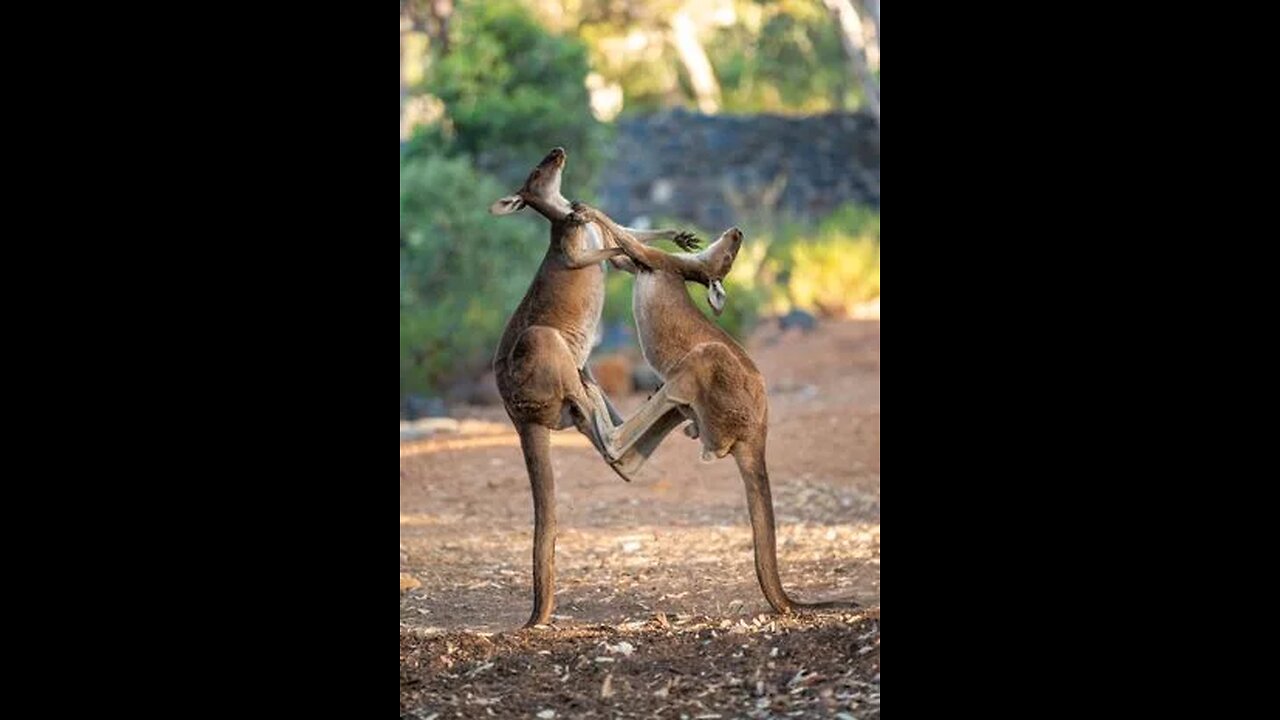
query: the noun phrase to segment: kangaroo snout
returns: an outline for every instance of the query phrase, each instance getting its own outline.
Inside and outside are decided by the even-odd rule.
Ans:
[[[567,158],[567,153],[563,147],[557,146],[552,149],[539,165],[544,166],[554,164],[559,165],[563,165]]]

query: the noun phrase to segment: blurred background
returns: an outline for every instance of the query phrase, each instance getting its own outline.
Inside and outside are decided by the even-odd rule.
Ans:
[[[808,330],[831,319],[879,317],[880,274],[879,1],[872,0],[400,0],[400,384],[402,421],[445,414],[459,406],[500,404],[489,369],[499,336],[546,252],[549,225],[532,211],[498,219],[486,213],[493,200],[516,190],[549,148],[560,144],[570,153],[562,190],[566,197],[594,204],[622,223],[638,227],[676,226],[697,231],[705,244],[732,224],[744,229],[747,241],[726,284],[730,299],[718,323],[741,340],[767,328]],[[601,337],[591,362],[609,395],[647,392],[656,382],[634,344],[630,276],[611,270]],[[707,313],[704,288],[692,287],[695,302]]]

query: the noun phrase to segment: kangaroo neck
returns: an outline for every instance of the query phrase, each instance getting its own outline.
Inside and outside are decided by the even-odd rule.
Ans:
[[[560,221],[573,211],[571,204],[561,193],[558,192],[546,195],[536,195],[526,196],[525,203],[532,209],[554,224]]]

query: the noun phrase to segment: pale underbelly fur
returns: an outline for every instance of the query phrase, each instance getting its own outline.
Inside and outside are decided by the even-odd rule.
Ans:
[[[603,277],[606,273],[605,264],[601,263],[597,269],[602,275],[600,291],[591,297],[583,315],[585,322],[581,329],[581,335],[574,336],[570,341],[578,367],[584,367],[593,348],[601,341],[602,337],[599,331],[599,326],[602,315],[604,298]],[[603,236],[595,223],[589,223],[585,226],[588,250],[599,250],[604,248]]]

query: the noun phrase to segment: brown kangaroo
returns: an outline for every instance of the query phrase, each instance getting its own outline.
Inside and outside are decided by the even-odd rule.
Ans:
[[[576,426],[604,456],[607,438],[620,419],[585,367],[604,302],[604,261],[624,252],[619,247],[605,247],[601,231],[571,213],[570,203],[559,193],[566,152],[557,146],[538,164],[517,193],[497,200],[489,210],[496,215],[511,214],[528,205],[551,221],[550,245],[523,300],[509,319],[495,356],[494,367],[498,388],[508,413],[518,432],[532,488],[535,522],[533,556],[534,607],[526,627],[547,623],[554,608],[554,552],[556,528],[554,481],[550,454],[549,431]],[[686,248],[697,247],[692,235],[671,230],[629,233],[652,240],[667,238]],[[626,480],[623,469],[614,468]]]
[[[743,233],[736,227],[725,231],[717,241],[698,254],[671,254],[639,244],[627,232],[598,210],[575,202],[574,215],[603,227],[634,264],[628,269],[635,273],[633,308],[643,355],[665,382],[643,407],[612,433],[607,452],[625,474],[635,473],[668,433],[687,419],[694,421],[685,431],[691,437],[701,439],[704,462],[733,454],[744,482],[753,536],[755,567],[764,596],[776,612],[786,614],[801,609],[856,607],[851,600],[804,604],[791,599],[782,588],[777,565],[774,515],[765,457],[768,414],[765,380],[743,348],[697,309],[685,289],[686,280],[708,286],[708,301],[717,316],[723,309],[726,295],[721,281],[729,272],[743,241]]]

